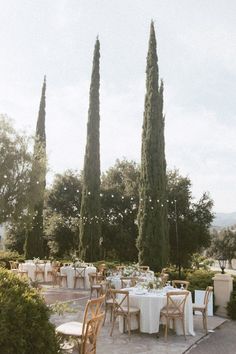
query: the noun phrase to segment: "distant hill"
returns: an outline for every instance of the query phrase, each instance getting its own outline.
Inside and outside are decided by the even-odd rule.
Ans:
[[[215,217],[212,223],[212,227],[219,228],[221,228],[231,226],[236,224],[236,212],[231,212],[233,213],[215,213]]]

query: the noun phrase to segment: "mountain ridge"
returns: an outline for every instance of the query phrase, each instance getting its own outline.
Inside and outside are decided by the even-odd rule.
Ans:
[[[223,213],[217,212],[216,211],[214,219],[212,223],[212,227],[218,227],[222,228],[225,227],[229,227],[236,224],[236,212],[227,213]]]

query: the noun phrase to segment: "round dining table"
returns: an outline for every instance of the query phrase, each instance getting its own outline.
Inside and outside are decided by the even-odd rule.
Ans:
[[[141,289],[135,287],[127,289],[127,288],[122,290],[129,290],[129,300],[130,306],[134,306],[140,309],[140,331],[143,333],[148,333],[150,334],[159,332],[159,327],[161,323],[160,317],[160,313],[163,307],[167,305],[167,298],[166,294],[169,289],[147,291],[146,289]],[[190,291],[187,298],[185,306],[185,330],[187,335],[195,335],[193,327],[193,322],[192,299]],[[176,320],[175,329],[177,335],[183,334],[182,326],[180,320]],[[136,317],[132,315],[131,322],[131,329],[137,329],[138,325]],[[123,329],[123,322],[120,316],[119,325],[119,329],[122,333]]]

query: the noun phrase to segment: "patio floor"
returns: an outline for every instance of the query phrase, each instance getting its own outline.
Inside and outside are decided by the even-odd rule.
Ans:
[[[186,352],[206,335],[202,327],[202,317],[198,315],[194,315],[194,324],[195,336],[188,336],[186,341],[183,336],[177,336],[169,330],[168,341],[164,341],[163,328],[160,328],[159,338],[154,333],[153,335],[134,332],[131,333],[131,338],[129,339],[127,334],[120,333],[118,329],[118,322],[115,328],[112,337],[110,337],[110,328],[109,315],[108,315],[104,326],[103,326],[98,339],[97,346],[97,354],[132,354],[136,353],[141,354],[169,354],[173,353],[177,354],[181,354]],[[72,321],[82,321],[84,308],[88,298],[88,291],[84,291],[59,289],[54,288],[46,290],[48,294],[46,298],[54,299],[60,301],[66,301],[74,311],[73,313],[65,313],[62,317],[55,313],[51,317],[51,321],[57,326],[65,322]],[[208,317],[208,328],[210,332],[227,320],[218,316]],[[75,350],[64,352],[67,353],[71,353],[75,354],[79,353]],[[74,299],[74,301],[68,301],[66,300]],[[51,292],[51,298],[49,295]]]

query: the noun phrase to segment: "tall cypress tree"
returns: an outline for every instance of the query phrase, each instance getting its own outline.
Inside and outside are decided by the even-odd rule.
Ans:
[[[138,219],[139,231],[139,235],[137,241],[137,245],[139,252],[139,260],[140,264],[147,264],[156,271],[160,269],[167,264],[169,250],[168,231],[167,205],[166,198],[166,167],[165,152],[164,129],[163,102],[163,82],[159,83],[159,79],[158,60],[156,50],[156,41],[154,25],[152,20],[150,30],[149,47],[147,56],[146,77],[146,88],[145,105],[142,136],[141,169],[140,182],[140,199]]]
[[[82,195],[80,217],[80,243],[79,247],[80,251],[80,257],[86,261],[93,261],[99,259],[99,244],[101,233],[100,214],[101,216],[100,193],[100,143],[99,139],[100,115],[99,86],[100,88],[100,72],[99,68],[100,62],[100,44],[97,38],[95,45],[94,51],[92,72],[90,89],[89,104],[87,130],[87,139],[84,162]]]
[[[44,77],[40,104],[36,129],[31,176],[29,196],[30,196],[30,207],[29,209],[32,216],[32,228],[28,232],[26,237],[25,250],[25,257],[31,259],[34,257],[42,257],[44,252],[43,251],[43,217],[44,197],[46,182],[46,143],[45,122],[46,110],[45,112],[46,103],[46,99],[45,95],[46,91],[46,77]]]

